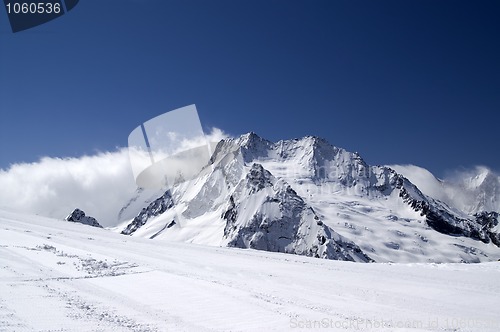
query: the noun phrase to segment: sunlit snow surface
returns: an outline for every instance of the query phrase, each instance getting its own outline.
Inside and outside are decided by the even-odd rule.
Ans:
[[[498,331],[500,327],[498,311],[500,304],[500,262],[472,264],[363,264],[317,259],[293,255],[152,240],[126,236],[84,225],[39,217],[0,212],[0,331],[296,331],[364,330],[371,331]]]

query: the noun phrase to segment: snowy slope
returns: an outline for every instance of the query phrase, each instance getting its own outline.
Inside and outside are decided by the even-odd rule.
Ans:
[[[500,263],[458,264],[359,264],[262,251],[215,247],[123,236],[103,229],[53,219],[0,212],[0,331],[290,331],[332,330],[391,331],[499,331],[498,308],[500,304]]]
[[[389,262],[476,262],[497,260],[500,256],[498,217],[497,213],[472,215],[422,191],[409,180],[389,167],[367,165],[359,155],[334,146],[319,138],[310,136],[300,139],[271,142],[250,133],[237,138],[221,141],[216,147],[209,166],[200,177],[173,187],[155,201],[144,205],[135,218],[121,229],[124,234],[136,236],[219,246],[224,245],[300,254],[343,260]]]

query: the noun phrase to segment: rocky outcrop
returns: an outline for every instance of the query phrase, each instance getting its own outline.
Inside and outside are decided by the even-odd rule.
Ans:
[[[151,203],[140,212],[127,226],[120,234],[129,235],[135,232],[139,228],[145,224],[150,218],[160,215],[166,211],[174,205],[172,198],[169,191],[166,191],[163,195]]]
[[[74,211],[65,218],[66,221],[82,223],[83,224],[95,227],[99,227],[102,228],[102,227],[95,218],[88,216],[86,216],[85,212],[77,208]]]

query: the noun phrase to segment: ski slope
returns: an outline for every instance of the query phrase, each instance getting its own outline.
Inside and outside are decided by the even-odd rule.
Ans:
[[[340,330],[379,331],[496,331],[500,330],[500,262],[473,264],[365,264],[325,260],[293,255],[241,249],[214,247],[125,236],[103,229],[52,219],[0,211],[0,331],[324,331]]]

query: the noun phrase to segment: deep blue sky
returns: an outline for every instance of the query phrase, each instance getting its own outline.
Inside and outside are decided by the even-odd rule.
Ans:
[[[500,171],[499,135],[500,124],[500,1],[347,1],[235,0],[226,1],[108,0],[82,0],[71,12],[47,24],[15,34],[11,33],[4,7],[0,9],[0,168],[19,162],[33,162],[43,156],[60,157],[90,154],[126,146],[129,132],[142,122],[172,109],[195,103],[204,126],[221,128],[233,135],[253,131],[270,140],[314,135],[324,137],[333,144],[359,153],[371,164],[410,163],[425,167],[439,176],[450,169],[481,164]]]

